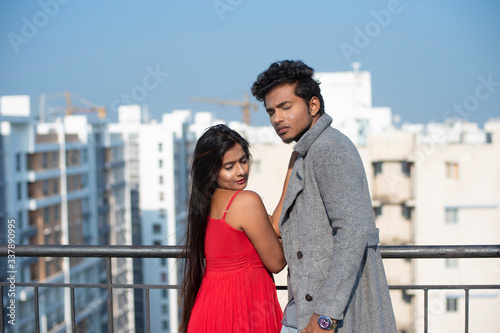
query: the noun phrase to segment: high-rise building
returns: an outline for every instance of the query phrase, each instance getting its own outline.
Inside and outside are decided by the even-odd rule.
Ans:
[[[134,236],[136,244],[161,246],[166,245],[178,245],[183,243],[187,211],[189,176],[189,164],[197,134],[213,123],[212,115],[208,114],[198,113],[193,122],[191,112],[180,110],[164,115],[160,122],[154,121],[147,123],[143,121],[143,112],[140,107],[131,105],[119,107],[119,123],[110,126],[110,132],[123,134],[128,153],[127,165],[130,165],[127,177],[132,180],[133,206],[132,213],[135,232]],[[155,332],[177,332],[179,323],[178,294],[176,289],[163,289],[150,291],[150,318],[151,330]],[[182,276],[182,265],[178,265],[178,259],[156,258],[141,259],[137,267],[141,267],[136,276],[142,273],[141,278],[144,284],[173,285],[180,283]],[[144,296],[137,293],[135,302],[144,304]],[[136,237],[140,234],[140,240]]]
[[[125,179],[125,167],[122,136],[109,134],[105,122],[96,118],[81,116],[66,116],[50,123],[38,122],[31,113],[30,96],[2,96],[0,100],[0,108],[4,179],[2,196],[5,201],[4,215],[16,220],[16,244],[59,244],[63,245],[94,244],[130,244],[130,200],[125,196],[129,193]],[[103,261],[95,258],[47,258],[17,258],[17,282],[43,281],[53,283],[93,283],[105,282],[106,276]],[[106,290],[82,288],[75,288],[75,305],[77,313],[77,330],[99,332],[107,331]],[[71,302],[69,288],[44,288],[39,291],[40,324],[43,332],[70,327],[71,319],[70,310]],[[18,322],[7,329],[13,332],[30,332],[35,330],[34,317],[34,288],[25,287],[16,292]],[[125,332],[134,332],[132,291],[118,290],[113,293],[115,327]],[[114,259],[112,264],[114,283],[132,283],[132,264],[130,259]]]

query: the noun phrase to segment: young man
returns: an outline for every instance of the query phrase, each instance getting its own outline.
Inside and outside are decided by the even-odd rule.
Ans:
[[[331,126],[332,118],[325,113],[323,100],[318,82],[313,78],[314,70],[300,61],[284,60],[273,64],[258,77],[252,88],[252,93],[259,101],[263,101],[273,127],[285,143],[297,142],[294,148],[297,157],[290,177],[279,220],[279,228],[289,269],[289,302],[284,311],[283,327],[282,332],[323,332],[328,331],[360,333],[383,333],[396,332],[396,325],[384,270],[378,246],[379,239],[375,221],[364,168],[357,149],[349,139]]]

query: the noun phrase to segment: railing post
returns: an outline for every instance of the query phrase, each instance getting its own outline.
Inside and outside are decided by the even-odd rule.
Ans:
[[[145,290],[146,312],[146,332],[149,333],[150,333],[150,290],[151,289],[147,288]]]
[[[424,333],[427,333],[428,331],[428,293],[429,289],[428,288],[424,288]]]
[[[71,307],[71,329],[73,333],[76,333],[76,329],[75,324],[76,323],[75,316],[75,288],[71,286],[70,290],[71,304],[70,309]]]
[[[3,304],[3,286],[0,286],[0,325],[1,333],[3,333],[5,332],[4,325],[4,321]]]
[[[39,291],[37,286],[34,287],[35,305],[35,324],[36,332],[39,333],[40,333],[40,327],[39,308]]]
[[[465,333],[468,333],[469,331],[469,289],[464,289],[465,293]]]
[[[108,332],[114,332],[114,327],[113,329],[114,324],[113,322],[114,318],[113,313],[113,297],[112,284],[111,257],[107,257],[105,258],[106,262],[106,272],[107,294],[107,300],[108,322]]]

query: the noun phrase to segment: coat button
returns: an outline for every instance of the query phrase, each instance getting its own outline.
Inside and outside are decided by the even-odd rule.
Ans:
[[[313,298],[310,294],[306,294],[305,297],[306,301],[310,302],[311,300],[312,302]]]
[[[298,259],[302,259],[303,257],[303,253],[300,251],[298,251],[297,254]]]

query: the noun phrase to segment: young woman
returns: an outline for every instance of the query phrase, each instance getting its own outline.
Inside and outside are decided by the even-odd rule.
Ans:
[[[279,332],[281,328],[282,312],[277,299],[276,290],[272,274],[280,271],[286,266],[282,247],[260,197],[255,192],[244,190],[248,181],[250,161],[249,143],[236,132],[223,125],[217,125],[208,129],[198,140],[193,157],[191,174],[192,180],[188,219],[186,249],[188,254],[185,269],[185,275],[181,292],[183,309],[180,332],[196,333],[209,332],[264,332],[268,333]]]

